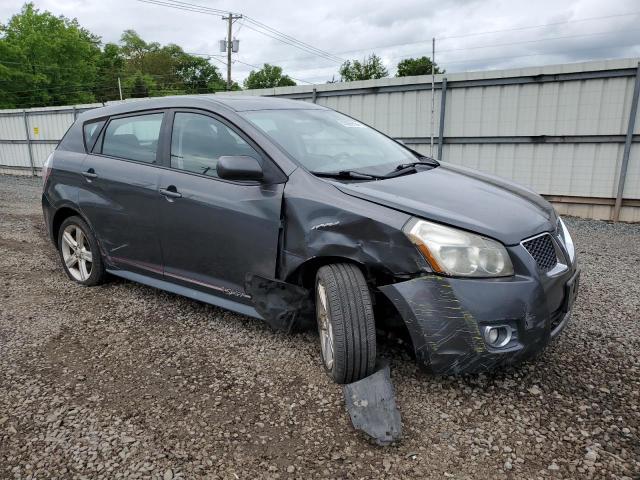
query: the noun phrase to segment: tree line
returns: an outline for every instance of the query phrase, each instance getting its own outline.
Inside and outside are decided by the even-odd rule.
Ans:
[[[101,38],[80,25],[77,20],[38,10],[33,3],[26,3],[18,14],[12,16],[6,24],[0,24],[0,108],[27,108],[35,106],[65,105],[119,100],[121,91],[123,98],[139,98],[153,96],[212,93],[226,89],[226,83],[218,67],[212,64],[209,58],[186,52],[176,44],[161,45],[156,42],[147,42],[133,30],[125,30],[118,43],[102,43]],[[349,81],[381,78],[390,75],[379,56],[373,54],[362,60],[348,60],[339,67],[341,81]],[[251,71],[242,84],[247,89],[297,85],[293,78],[283,73],[282,67],[265,63],[261,69]],[[436,73],[445,73],[427,57],[403,59],[397,66],[397,76],[430,74],[433,66]],[[232,90],[242,89],[238,83],[233,82]]]

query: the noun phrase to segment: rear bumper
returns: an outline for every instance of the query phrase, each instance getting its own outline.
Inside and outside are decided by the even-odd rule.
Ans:
[[[390,299],[402,317],[411,335],[418,362],[428,367],[436,374],[447,375],[490,370],[498,366],[516,363],[528,358],[543,350],[548,343],[562,331],[569,321],[572,302],[568,302],[566,285],[577,273],[573,266],[555,277],[524,276],[519,275],[506,279],[455,279],[431,275],[380,287],[380,291]],[[503,348],[493,348],[484,340],[483,327],[493,325],[508,325],[512,330],[514,338]],[[575,299],[575,291],[571,291],[571,300]]]

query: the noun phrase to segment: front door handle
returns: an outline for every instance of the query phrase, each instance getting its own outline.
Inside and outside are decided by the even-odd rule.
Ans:
[[[94,179],[98,177],[98,176],[93,168],[90,168],[86,171],[81,174],[86,178],[90,179]]]
[[[164,188],[159,189],[159,192],[166,197],[173,198],[181,198],[182,194],[177,191],[175,187],[176,186],[170,186],[166,188],[168,189],[162,189]]]

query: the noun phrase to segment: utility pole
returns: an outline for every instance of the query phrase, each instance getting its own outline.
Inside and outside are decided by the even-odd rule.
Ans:
[[[122,93],[121,82],[120,77],[118,77],[118,87],[120,99],[122,102],[123,98]]]
[[[227,44],[226,43],[227,51],[227,90],[231,90],[232,83],[231,76],[231,60],[233,44],[232,35],[232,25],[234,20],[241,19],[243,15],[235,15],[229,11],[229,15],[221,18],[228,21],[228,25]]]
[[[430,157],[434,158],[433,157],[434,143],[434,129],[435,107],[435,37],[432,37],[432,43],[431,74],[431,107],[430,130]]]

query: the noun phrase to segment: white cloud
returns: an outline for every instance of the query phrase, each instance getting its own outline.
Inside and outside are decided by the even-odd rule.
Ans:
[[[353,0],[349,2],[334,0],[304,3],[291,0],[248,0],[232,3],[226,0],[227,6],[307,43],[343,58],[361,58],[373,52],[383,57],[387,66],[392,67],[405,56],[431,55],[431,37],[436,36],[436,61],[451,71],[533,65],[597,58],[636,56],[640,54],[640,31],[634,28],[640,18],[640,6],[635,0],[565,0],[510,1],[506,0],[453,0],[446,2],[431,0]],[[36,3],[38,8],[78,19],[81,24],[108,42],[117,41],[123,30],[133,28],[147,41],[180,44],[186,51],[218,54],[218,40],[225,36],[225,23],[218,17],[126,0],[42,0]],[[339,64],[310,54],[254,32],[240,21],[236,25],[241,44],[238,60],[257,65],[267,62],[279,64],[293,77],[322,83],[336,74]],[[554,25],[545,28],[523,29],[482,35],[466,36],[471,33],[510,29],[526,26],[561,22],[591,17],[609,17],[596,20]],[[5,22],[22,7],[22,0],[4,0],[0,6],[0,21]],[[234,63],[234,78],[240,80],[247,75],[251,67]],[[218,1],[190,0],[214,8],[225,9],[225,3]],[[613,17],[613,15],[637,11],[635,16]]]

